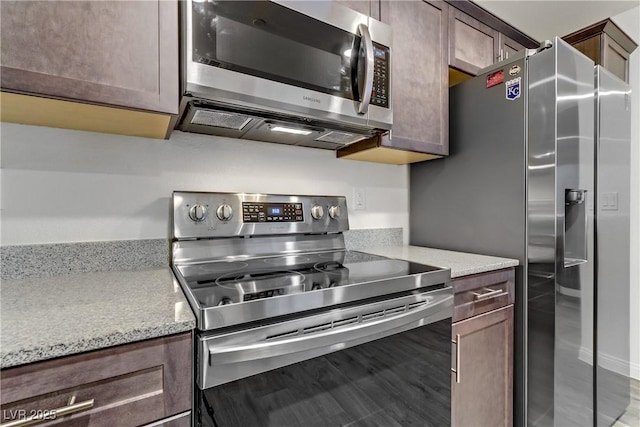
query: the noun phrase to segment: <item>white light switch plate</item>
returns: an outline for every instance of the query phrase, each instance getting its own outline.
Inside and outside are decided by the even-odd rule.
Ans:
[[[366,208],[366,193],[364,188],[355,188],[354,191],[354,209],[357,210],[365,210]]]
[[[618,192],[602,192],[601,195],[601,201],[600,205],[602,210],[606,210],[617,211],[618,209]]]

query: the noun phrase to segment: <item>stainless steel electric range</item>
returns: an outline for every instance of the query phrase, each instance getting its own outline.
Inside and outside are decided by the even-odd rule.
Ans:
[[[347,250],[343,234],[349,227],[345,197],[182,192],[173,193],[172,268],[198,320],[195,341],[194,425],[223,427],[236,426],[330,426],[405,425],[412,422],[422,426],[450,424],[451,319],[453,302],[449,270]]]

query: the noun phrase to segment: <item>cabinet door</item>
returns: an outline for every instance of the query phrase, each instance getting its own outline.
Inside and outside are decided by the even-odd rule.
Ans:
[[[495,30],[481,23],[455,8],[451,7],[449,10],[449,65],[469,74],[476,76],[481,69],[493,64],[499,57],[499,33]]]
[[[503,60],[508,59],[516,53],[525,47],[508,37],[503,34],[499,34],[500,45],[499,56],[499,60]]]
[[[1,1],[1,88],[13,91],[177,114],[179,101],[178,60],[178,13],[176,1]]]
[[[452,340],[457,346],[454,354],[456,371],[452,373],[452,427],[485,426],[512,426],[512,365],[513,343],[513,305],[512,305],[452,324]]]
[[[613,38],[606,34],[602,34],[602,48],[602,66],[611,72],[625,82],[629,82],[629,53],[619,44],[613,40]]]
[[[403,150],[440,155],[448,155],[448,121],[447,12],[448,6],[444,2],[400,1],[381,1],[381,20],[393,27],[394,33],[391,75],[391,95],[394,114],[392,135],[383,138],[382,145]]]
[[[378,20],[380,19],[380,0],[333,0],[337,1],[347,7]]]

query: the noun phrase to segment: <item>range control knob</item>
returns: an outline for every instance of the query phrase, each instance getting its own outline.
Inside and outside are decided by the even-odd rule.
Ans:
[[[322,206],[318,205],[314,205],[311,210],[311,216],[316,220],[317,220],[321,219],[324,215],[324,210]]]
[[[189,210],[189,218],[195,222],[201,222],[205,220],[208,214],[206,206],[205,206],[201,204],[194,204]]]
[[[329,209],[329,216],[333,219],[338,219],[340,216],[340,207],[338,206],[331,206]]]
[[[231,206],[225,203],[225,204],[220,205],[217,209],[216,214],[217,218],[222,221],[227,221],[231,219],[233,215],[233,210]]]

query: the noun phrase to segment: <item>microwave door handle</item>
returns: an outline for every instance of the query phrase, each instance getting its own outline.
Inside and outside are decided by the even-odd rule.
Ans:
[[[360,103],[358,107],[358,113],[363,115],[367,113],[371,98],[371,94],[373,89],[374,65],[373,42],[367,25],[363,24],[358,24],[358,34],[361,38],[365,48],[364,51],[365,52],[364,59],[365,74],[364,85]]]

